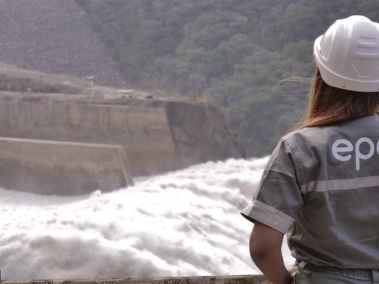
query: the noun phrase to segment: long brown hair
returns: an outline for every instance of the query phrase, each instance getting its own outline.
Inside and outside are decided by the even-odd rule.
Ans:
[[[373,92],[369,93],[365,92],[359,92],[341,89],[327,85],[322,78],[319,69],[317,68],[310,95],[306,118],[298,124],[297,130],[307,127],[318,126],[355,119],[360,117],[372,115],[379,110],[379,92]]]

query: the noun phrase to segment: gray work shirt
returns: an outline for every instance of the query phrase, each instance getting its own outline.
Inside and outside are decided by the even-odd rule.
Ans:
[[[293,257],[319,266],[333,266],[345,268],[356,268],[379,269],[379,115],[372,115],[349,121],[321,127],[311,127],[289,133],[279,141],[264,171],[260,184],[251,204],[241,211],[242,215],[252,221],[257,220],[287,235],[289,246]]]

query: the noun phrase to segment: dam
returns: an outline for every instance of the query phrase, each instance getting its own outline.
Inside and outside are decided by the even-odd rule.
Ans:
[[[255,185],[256,168],[260,174],[262,163],[243,160],[244,152],[237,138],[229,129],[221,112],[207,101],[160,95],[125,88],[125,80],[91,28],[84,12],[71,0],[6,0],[0,2],[0,60],[19,65],[0,64],[0,166],[0,269],[0,282],[8,284],[148,284],[244,284],[267,283],[263,276],[251,275],[259,273],[249,259],[246,247],[249,224],[238,215],[238,208],[244,207]],[[102,87],[95,82],[108,84],[120,88]],[[73,76],[47,74],[49,73],[68,74]]]
[[[132,179],[127,176],[146,176],[181,169],[198,163],[244,157],[244,151],[236,136],[232,134],[221,112],[207,101],[195,101],[178,97],[165,97],[137,91],[100,86],[82,79],[68,76],[47,74],[32,70],[27,70],[7,64],[0,64],[0,133],[0,137],[42,141],[106,145],[121,146],[126,156],[124,170],[129,173],[124,176],[124,183],[132,184]],[[8,181],[17,179],[4,176],[10,174],[3,171],[0,187],[18,189]],[[96,181],[86,190],[91,191],[101,188],[102,181]],[[4,147],[0,147],[0,155],[11,157]],[[117,182],[109,188],[119,188],[121,182]],[[92,156],[100,153],[92,146]],[[91,184],[90,180],[81,183]],[[87,161],[83,156],[83,164]]]

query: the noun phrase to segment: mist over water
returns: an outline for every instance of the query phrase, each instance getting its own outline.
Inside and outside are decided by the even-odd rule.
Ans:
[[[248,251],[248,238],[253,225],[240,216],[239,211],[249,203],[260,179],[267,158],[247,160],[232,160],[214,163],[210,162],[156,177],[138,179],[135,186],[108,193],[95,192],[87,196],[73,197],[43,196],[0,189],[0,265],[3,280],[90,278],[160,277],[252,274],[260,273],[251,261]],[[283,248],[286,265],[294,262],[284,241]]]

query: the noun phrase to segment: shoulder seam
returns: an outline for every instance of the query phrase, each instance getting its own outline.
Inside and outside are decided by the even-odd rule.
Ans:
[[[303,169],[300,157],[295,146],[292,142],[286,139],[282,139],[290,148],[293,153],[296,160],[296,165],[298,168],[300,175],[300,186],[305,184],[305,178]]]

